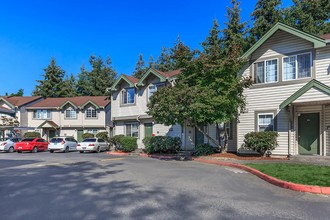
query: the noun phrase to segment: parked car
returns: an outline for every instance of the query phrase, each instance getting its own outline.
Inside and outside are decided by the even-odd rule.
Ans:
[[[39,151],[47,151],[48,146],[48,142],[45,140],[41,138],[26,138],[21,141],[14,144],[14,150],[17,151],[17,153],[21,153],[23,151],[30,151],[34,153],[38,152]]]
[[[15,151],[14,148],[15,143],[21,140],[18,138],[7,138],[5,139],[0,140],[0,151],[3,151],[11,153]]]
[[[49,152],[52,153],[55,151],[69,152],[70,151],[76,151],[77,149],[76,150],[77,145],[77,141],[72,137],[55,137],[51,139],[49,144],[48,147]]]
[[[88,139],[84,139],[81,143],[80,141],[77,146],[77,150],[81,153],[83,153],[86,151],[93,152],[97,152],[106,151],[110,149],[109,144],[104,140],[100,138],[86,138]]]

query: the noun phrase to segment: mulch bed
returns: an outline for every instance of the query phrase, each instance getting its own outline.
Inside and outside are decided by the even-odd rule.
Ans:
[[[285,157],[270,157],[252,156],[248,155],[240,156],[234,153],[217,153],[215,154],[209,155],[208,157],[220,158],[227,159],[244,160],[289,160]]]

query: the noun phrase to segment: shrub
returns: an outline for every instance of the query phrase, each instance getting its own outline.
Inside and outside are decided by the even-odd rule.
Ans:
[[[154,137],[146,138],[143,140],[146,148],[145,147],[145,151],[149,154],[154,153],[176,153],[180,148],[181,144],[181,140],[179,137],[161,136],[156,136]]]
[[[115,148],[115,150],[121,150],[121,140],[124,136],[125,138],[125,135],[116,135],[112,137],[111,137],[109,141],[111,145],[113,145]]]
[[[38,138],[36,137],[40,138],[41,136],[40,132],[25,132],[24,134],[24,138]]]
[[[125,152],[131,152],[135,150],[136,148],[137,150],[137,139],[135,137],[125,136],[121,138],[120,137],[121,150]]]
[[[215,147],[211,146],[213,145],[207,144],[200,144],[196,146],[195,145],[194,156],[204,156],[212,154],[215,152]]]
[[[95,137],[94,134],[88,133],[83,133],[82,137],[83,139],[90,138],[94,138]]]
[[[109,137],[108,132],[104,131],[105,132],[100,132],[95,135],[97,136],[95,137],[100,138],[108,142],[109,142]]]
[[[145,147],[150,146],[150,142],[152,138],[153,137],[145,137],[142,141],[145,146]]]
[[[259,153],[264,156],[267,152],[269,152],[273,150],[277,147],[278,143],[277,142],[278,133],[273,131],[266,131],[264,132],[251,132],[245,135],[245,139],[244,142],[245,148],[255,151]]]

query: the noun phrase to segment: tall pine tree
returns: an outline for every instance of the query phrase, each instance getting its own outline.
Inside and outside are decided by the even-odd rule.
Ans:
[[[283,22],[283,13],[280,7],[281,5],[281,0],[258,0],[254,10],[251,15],[254,22],[250,32],[251,40],[250,38],[251,44],[252,44],[256,42],[258,40],[270,29],[278,22]]]
[[[66,75],[64,81],[64,87],[65,97],[72,97],[77,96],[77,86],[75,78],[73,74],[70,74],[70,76]]]
[[[48,67],[44,69],[43,80],[37,80],[37,84],[34,89],[33,94],[35,96],[41,96],[45,98],[50,97],[64,97],[65,95],[63,77],[64,79],[65,72],[61,67],[56,65],[56,59],[52,58]]]
[[[162,49],[161,53],[158,58],[156,62],[156,69],[164,72],[172,70],[176,69],[175,68],[175,64],[172,59],[171,56],[170,50],[168,48],[164,47],[162,47]]]
[[[139,79],[143,76],[147,69],[147,66],[146,68],[145,63],[143,59],[143,55],[141,54],[140,54],[137,62],[136,63],[135,69],[132,76]]]

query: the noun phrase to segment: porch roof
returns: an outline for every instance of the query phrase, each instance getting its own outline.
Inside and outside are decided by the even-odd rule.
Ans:
[[[51,127],[55,129],[57,129],[60,127],[54,122],[49,120],[45,120],[43,123],[38,126],[38,128],[47,128]]]
[[[307,92],[312,89],[316,89],[328,96],[330,101],[330,87],[314,79],[310,81],[305,85],[293,94],[280,104],[279,108],[282,109],[286,107],[292,103],[303,95]],[[313,101],[312,99],[311,101]]]

